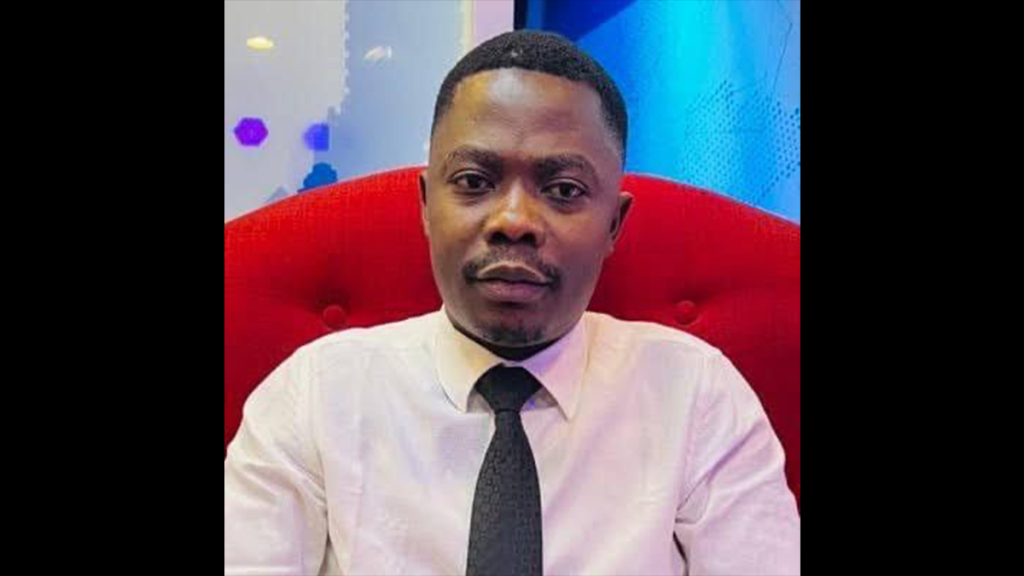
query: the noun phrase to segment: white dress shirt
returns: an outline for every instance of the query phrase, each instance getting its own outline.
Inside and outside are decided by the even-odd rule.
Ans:
[[[521,363],[503,360],[455,330],[443,310],[389,325],[336,332],[301,348],[257,387],[245,404],[243,421],[225,460],[225,574],[465,574],[474,486],[494,429],[494,415],[473,387],[478,377],[495,364],[525,367],[544,385],[522,409],[522,421],[536,459],[542,504],[544,574],[720,574],[799,574],[800,522],[794,498],[784,479],[784,452],[755,394],[723,353],[689,334],[651,323],[627,322],[589,311],[562,340]]]

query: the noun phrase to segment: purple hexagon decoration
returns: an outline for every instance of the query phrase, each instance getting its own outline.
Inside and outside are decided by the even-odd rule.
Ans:
[[[246,117],[241,119],[234,129],[234,133],[239,143],[243,146],[259,146],[267,137],[269,133],[262,119],[251,117]]]

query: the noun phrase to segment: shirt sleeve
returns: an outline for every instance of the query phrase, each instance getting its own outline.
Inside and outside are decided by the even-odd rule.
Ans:
[[[682,547],[690,575],[795,575],[800,573],[800,520],[794,497],[787,484],[784,470],[785,454],[756,395],[733,364],[720,353],[708,358],[706,374],[698,393],[695,428],[687,463],[686,482],[676,517],[675,534]]]
[[[327,512],[321,467],[313,442],[309,403],[311,382],[307,356],[301,350],[280,365],[254,390],[245,403],[242,422],[238,432],[228,448],[225,463],[225,575],[255,575],[316,574],[321,567],[327,545]]]

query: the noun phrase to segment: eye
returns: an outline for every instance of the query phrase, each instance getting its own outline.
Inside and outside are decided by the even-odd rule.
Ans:
[[[465,190],[473,192],[483,192],[494,187],[487,178],[479,174],[473,173],[465,173],[457,176],[453,181],[454,184]]]
[[[573,200],[586,194],[586,191],[580,186],[571,182],[559,182],[549,186],[545,189],[546,193],[551,196],[556,200],[562,202],[568,202]]]

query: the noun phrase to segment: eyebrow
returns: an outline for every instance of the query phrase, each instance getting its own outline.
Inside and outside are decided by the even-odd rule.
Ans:
[[[596,171],[591,163],[583,155],[567,153],[547,156],[541,158],[533,162],[532,169],[534,176],[539,180],[545,180],[566,171],[581,171],[595,183],[600,182]],[[447,172],[451,163],[462,162],[473,163],[488,171],[500,176],[503,171],[503,161],[500,155],[492,151],[471,146],[461,146],[448,153],[442,163],[442,172]]]
[[[533,165],[534,174],[538,180],[546,180],[561,173],[568,171],[577,171],[582,172],[596,184],[600,182],[595,169],[585,157],[577,154],[556,154],[539,159]]]
[[[444,159],[442,165],[442,172],[447,173],[450,164],[458,162],[463,162],[475,164],[494,174],[499,175],[502,173],[502,167],[503,163],[501,157],[497,153],[483,149],[469,146],[460,146],[449,153]]]

